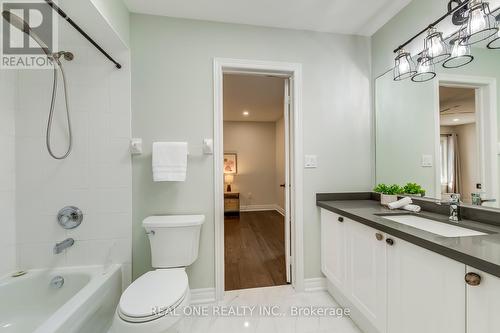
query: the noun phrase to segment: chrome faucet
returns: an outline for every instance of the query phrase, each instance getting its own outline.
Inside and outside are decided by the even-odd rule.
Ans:
[[[474,205],[481,206],[484,204],[482,203],[491,202],[496,202],[496,199],[482,199],[481,197],[481,193],[471,193],[472,200],[472,204]]]
[[[450,209],[450,212],[449,221],[453,222],[457,222],[461,220],[460,209],[460,194],[453,193],[452,195],[451,193],[450,200],[448,201],[442,201],[437,203],[440,204],[449,205]]]
[[[59,254],[65,250],[65,249],[70,247],[74,245],[75,242],[73,238],[69,238],[65,240],[56,244],[54,247],[54,254]]]

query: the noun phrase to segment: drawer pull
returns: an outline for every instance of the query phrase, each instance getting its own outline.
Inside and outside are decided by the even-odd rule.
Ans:
[[[382,241],[384,239],[383,234],[379,233],[376,233],[375,235],[377,240],[380,241]]]
[[[481,281],[481,277],[479,274],[475,273],[467,273],[465,276],[465,280],[468,285],[472,286],[476,286],[480,285]]]
[[[389,246],[393,246],[394,244],[394,240],[390,238],[388,238],[387,237],[386,242]]]
[[[342,217],[338,217],[338,221],[340,222],[344,222],[344,218]]]

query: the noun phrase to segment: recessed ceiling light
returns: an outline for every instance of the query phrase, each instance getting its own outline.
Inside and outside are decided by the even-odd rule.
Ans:
[[[453,122],[457,122],[461,120],[459,118],[455,118],[454,120],[453,118]]]
[[[244,115],[245,117],[249,116],[249,112],[247,111],[243,111],[242,115],[243,113],[243,117]]]

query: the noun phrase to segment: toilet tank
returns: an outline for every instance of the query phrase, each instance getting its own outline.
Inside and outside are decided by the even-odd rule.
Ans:
[[[143,225],[148,235],[150,241],[152,266],[154,268],[162,268],[185,267],[190,265],[198,258],[199,242],[201,227],[205,219],[204,215],[165,215],[163,216],[152,216],[148,217],[143,221]]]

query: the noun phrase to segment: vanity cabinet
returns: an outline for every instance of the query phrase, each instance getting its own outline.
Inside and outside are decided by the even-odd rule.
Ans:
[[[384,234],[364,225],[351,220],[347,220],[346,225],[347,243],[348,247],[347,254],[347,287],[346,292],[349,298],[356,307],[372,324],[380,332],[385,332],[387,324],[387,257],[386,253],[387,249]]]
[[[330,282],[340,289],[344,289],[346,280],[346,253],[345,218],[321,208],[321,266],[323,274],[328,278]]]
[[[467,266],[467,274],[466,279],[468,282],[466,289],[467,295],[467,333],[496,333],[500,331],[500,278],[491,275]]]
[[[347,297],[366,318],[381,332],[386,332],[386,320],[387,316],[386,293],[387,281],[385,235],[361,224],[327,210],[321,209],[321,262],[322,272],[335,287],[345,292]]]
[[[324,209],[321,209],[321,260],[322,270],[327,278],[341,293],[341,298],[347,299],[351,304],[346,305],[355,307],[369,323],[369,327],[362,327],[366,332],[389,333],[465,333],[466,289],[464,278],[466,271],[465,265],[425,249]],[[500,281],[484,284],[495,290],[485,290],[473,289],[469,293],[477,293],[468,301],[478,303],[486,298],[479,293],[489,293],[490,302],[497,302],[496,306],[491,308],[497,309],[500,302]],[[490,327],[500,327],[499,315],[486,309],[483,313],[469,314],[470,320],[487,321],[491,322]],[[493,333],[491,329],[468,330],[468,333]],[[482,309],[478,304],[474,304],[478,309]]]
[[[388,333],[465,333],[464,313],[465,309],[465,286],[464,281],[465,265],[420,247],[392,236],[388,236],[387,258],[388,276]]]

